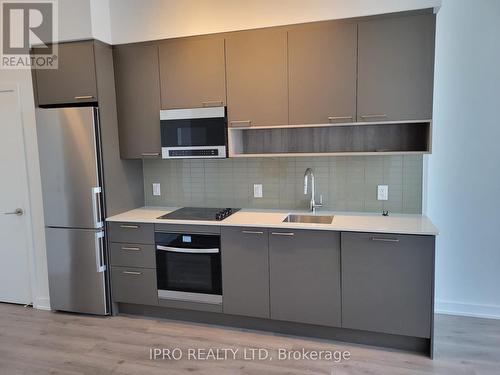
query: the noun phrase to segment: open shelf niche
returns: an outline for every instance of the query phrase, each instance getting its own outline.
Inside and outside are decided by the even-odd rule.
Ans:
[[[362,123],[303,125],[238,127],[229,127],[229,157],[262,157],[347,155],[420,154],[431,153],[431,130],[432,124],[430,120],[419,121],[380,123]]]

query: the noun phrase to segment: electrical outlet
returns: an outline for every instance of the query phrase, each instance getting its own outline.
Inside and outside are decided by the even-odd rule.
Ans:
[[[154,183],[152,184],[153,196],[161,196],[161,187],[160,183]]]
[[[253,186],[254,194],[254,198],[262,198],[263,196],[263,185],[261,184],[254,184]]]
[[[378,185],[377,194],[377,199],[380,201],[384,201],[388,200],[388,185]]]

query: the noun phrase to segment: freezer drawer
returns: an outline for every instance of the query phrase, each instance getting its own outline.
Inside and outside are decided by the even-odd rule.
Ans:
[[[152,305],[158,305],[158,300],[156,274],[156,270],[152,269],[137,268],[131,267],[112,267],[111,273],[112,287],[112,297],[114,302],[122,302],[135,304]]]
[[[57,228],[46,228],[47,257],[48,263],[49,283],[51,306],[52,310],[58,310],[103,315],[108,314],[108,309],[105,276],[106,269],[103,265],[104,240],[102,231],[77,229]]]

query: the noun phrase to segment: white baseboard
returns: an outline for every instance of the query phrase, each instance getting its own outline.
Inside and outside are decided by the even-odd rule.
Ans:
[[[35,309],[44,310],[50,311],[51,310],[50,306],[50,302],[49,298],[38,298],[36,302],[33,303],[33,306]]]
[[[495,319],[500,319],[500,306],[496,305],[486,305],[466,303],[452,302],[448,301],[436,300],[435,303],[435,312],[442,314],[464,316]]]

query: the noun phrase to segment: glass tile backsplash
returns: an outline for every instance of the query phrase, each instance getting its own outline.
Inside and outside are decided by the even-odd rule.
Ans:
[[[302,157],[276,158],[253,158],[161,160],[144,160],[144,184],[146,205],[155,206],[200,206],[289,209],[307,209],[309,196],[304,195],[303,176],[306,168],[311,167],[315,175],[317,201],[323,195],[324,210],[371,212],[386,210],[396,213],[422,213],[422,185],[423,157],[419,155],[390,156]],[[377,188],[379,184],[389,185],[389,199],[385,201],[377,201]],[[253,184],[263,184],[263,198],[253,198]],[[152,183],[161,183],[161,196],[152,196]]]

